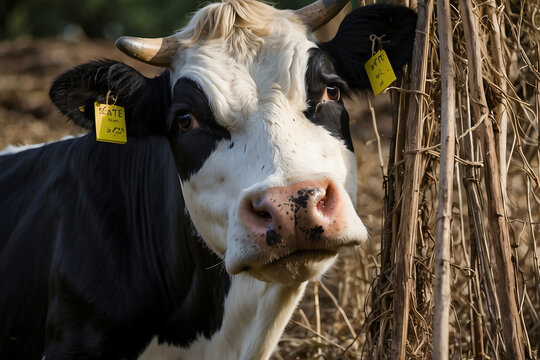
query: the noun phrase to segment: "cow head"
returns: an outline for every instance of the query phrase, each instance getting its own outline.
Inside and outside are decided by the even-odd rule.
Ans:
[[[375,6],[359,9],[344,20],[334,40],[318,44],[311,34],[313,28],[328,20],[314,17],[334,1],[325,0],[299,12],[283,11],[252,0],[226,0],[199,10],[184,29],[172,36],[162,39],[120,38],[116,45],[132,57],[151,64],[168,67],[170,71],[165,80],[149,80],[122,64],[115,70],[109,66],[107,74],[122,73],[125,79],[116,81],[127,95],[120,94],[119,99],[132,97],[136,93],[152,94],[141,103],[138,99],[137,121],[146,119],[155,125],[146,126],[167,136],[175,159],[188,212],[197,231],[209,247],[223,258],[227,271],[232,274],[245,272],[265,282],[298,283],[319,276],[331,265],[340,249],[357,245],[367,237],[367,231],[355,211],[357,176],[347,113],[341,100],[351,91],[367,87],[363,64],[371,56],[372,44],[371,35],[382,37],[385,49],[397,70],[410,58],[416,15],[409,9],[387,6]],[[73,115],[82,116],[73,105]],[[341,7],[332,4],[333,12]],[[170,85],[162,85],[166,79]]]

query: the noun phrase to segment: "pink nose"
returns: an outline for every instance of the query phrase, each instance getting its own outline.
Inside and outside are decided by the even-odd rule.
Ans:
[[[246,230],[249,238],[260,246],[266,245],[271,247],[290,246],[309,249],[317,247],[317,242],[324,238],[328,239],[340,230],[340,218],[342,198],[336,187],[330,179],[322,179],[321,180],[300,182],[290,186],[272,188],[244,200],[240,206],[239,217],[242,224]]]

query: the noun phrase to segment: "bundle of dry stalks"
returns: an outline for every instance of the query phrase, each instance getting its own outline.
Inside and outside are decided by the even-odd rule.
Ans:
[[[396,108],[393,139],[388,163],[384,223],[381,244],[381,267],[371,294],[367,339],[364,349],[366,358],[383,359],[464,359],[514,359],[537,358],[540,335],[538,317],[540,310],[540,274],[537,239],[540,227],[540,176],[538,119],[540,103],[540,3],[533,1],[470,1],[427,0],[418,3],[419,18],[410,81],[404,76],[402,87],[391,89]]]

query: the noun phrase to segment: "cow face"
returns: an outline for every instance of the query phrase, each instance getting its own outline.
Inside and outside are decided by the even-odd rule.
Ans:
[[[355,245],[366,238],[366,229],[354,211],[354,201],[356,197],[356,178],[355,161],[348,129],[348,117],[340,97],[348,90],[345,81],[339,77],[328,55],[321,51],[307,35],[306,27],[288,13],[282,14],[269,7],[263,12],[273,20],[257,20],[258,25],[266,23],[260,38],[253,34],[237,28],[204,42],[192,41],[190,45],[181,48],[171,64],[172,95],[170,121],[178,127],[172,138],[172,146],[181,176],[184,197],[195,228],[210,247],[224,258],[227,271],[232,274],[246,271],[262,280],[284,282],[302,282],[319,274],[331,264],[340,248]],[[206,11],[223,12],[229,4],[221,4]],[[222,17],[213,13],[204,18]],[[247,36],[252,36],[248,43],[242,43]]]
[[[269,46],[268,55],[255,57],[246,65],[237,62],[227,50],[229,45],[222,41],[196,49],[186,48],[183,53],[190,61],[181,58],[175,64],[171,78],[173,85],[170,119],[179,126],[172,139],[172,147],[180,172],[184,197],[195,227],[211,248],[224,257],[227,271],[234,274],[245,270],[261,279],[287,282],[305,280],[317,274],[331,263],[339,248],[357,244],[366,237],[366,230],[354,210],[356,191],[355,161],[348,129],[348,117],[340,97],[347,87],[336,73],[329,59],[308,40],[301,26],[287,21],[274,38],[266,37],[264,46]],[[306,87],[306,72],[310,73],[310,87]]]

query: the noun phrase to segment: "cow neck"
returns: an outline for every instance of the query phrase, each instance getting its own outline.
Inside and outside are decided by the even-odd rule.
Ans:
[[[221,328],[209,338],[200,335],[188,348],[175,347],[164,344],[159,344],[155,338],[138,360],[170,360],[174,359],[193,360],[206,360],[229,359],[249,360],[254,359],[261,360],[268,359],[276,347],[281,335],[300,299],[305,289],[307,283],[292,285],[285,285],[262,282],[244,274],[232,276],[232,284],[225,302],[224,316]]]

